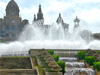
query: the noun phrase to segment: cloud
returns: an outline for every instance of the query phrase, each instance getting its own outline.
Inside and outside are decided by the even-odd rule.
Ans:
[[[7,3],[0,1],[0,16],[2,19],[5,14],[5,10]]]
[[[24,8],[20,8],[20,13],[22,18],[25,19],[31,20],[29,21],[32,22],[33,20],[34,14],[38,13],[36,12],[38,11],[36,6],[33,6],[29,8],[22,7]]]
[[[100,17],[100,9],[96,8],[93,8],[89,10],[84,10],[80,12],[80,18],[81,18],[86,21],[90,23],[91,23],[99,21]]]
[[[100,0],[76,0],[76,2],[81,3],[85,3],[96,2],[100,2]]]
[[[59,12],[61,13],[64,20],[66,22],[70,24],[70,29],[72,29],[74,25],[73,22],[74,18],[77,16],[79,17],[81,21],[80,20],[81,25],[85,25],[83,24],[87,25],[88,23],[88,27],[95,32],[100,32],[99,28],[100,26],[99,17],[100,19],[100,0],[41,0],[37,1],[31,0],[15,0],[18,4],[20,8],[20,13],[22,18],[24,19],[28,19],[30,22],[31,23],[33,21],[34,13],[36,14],[38,12],[38,8],[39,2],[42,6],[42,10],[44,15],[45,23],[48,24],[50,23],[51,25],[54,21],[55,23],[58,16]],[[4,15],[6,6],[8,2],[6,1],[8,0],[4,1],[2,1],[4,0],[0,1],[0,17],[3,17]]]

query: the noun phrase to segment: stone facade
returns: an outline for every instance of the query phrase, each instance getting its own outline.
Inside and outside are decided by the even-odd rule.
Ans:
[[[22,21],[22,19],[19,15],[20,10],[19,9],[18,5],[17,4],[14,0],[11,0],[8,4],[6,8],[6,16],[5,14],[4,19],[0,18],[0,32],[1,40],[4,41],[12,41],[16,40],[18,36],[21,32],[25,24],[26,25],[28,23],[28,19],[27,21],[25,20]]]

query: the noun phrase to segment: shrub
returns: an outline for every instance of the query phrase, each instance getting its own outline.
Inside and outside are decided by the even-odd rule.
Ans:
[[[52,50],[47,50],[48,53],[52,55],[54,54],[54,51]]]
[[[100,51],[96,51],[99,53],[100,55]]]
[[[64,75],[65,71],[65,62],[61,61],[58,61],[57,63],[62,69],[62,71],[61,71],[63,74]]]
[[[59,60],[59,56],[57,55],[52,55],[55,61],[57,62]]]
[[[91,67],[93,64],[93,62],[96,62],[95,58],[93,57],[95,56],[87,56],[86,55],[85,60]]]
[[[87,51],[79,51],[77,54],[77,58],[78,56],[79,60],[83,60],[85,58],[86,52]]]
[[[94,62],[93,65],[93,67],[99,71],[100,71],[100,62]]]

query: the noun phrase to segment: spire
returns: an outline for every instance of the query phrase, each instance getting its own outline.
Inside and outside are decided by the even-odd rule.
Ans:
[[[39,4],[39,12],[42,12],[41,8],[41,4]]]
[[[39,5],[39,10],[37,14],[37,20],[45,19],[43,17],[42,8],[41,10],[41,5]]]
[[[36,21],[36,15],[34,13],[34,21]]]
[[[61,13],[59,13],[59,17],[61,17]]]

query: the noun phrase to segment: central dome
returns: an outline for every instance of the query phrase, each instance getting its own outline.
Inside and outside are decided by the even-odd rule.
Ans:
[[[20,11],[19,10],[19,8],[17,4],[14,0],[11,0],[8,4],[6,8],[6,10],[12,10],[12,9]]]

